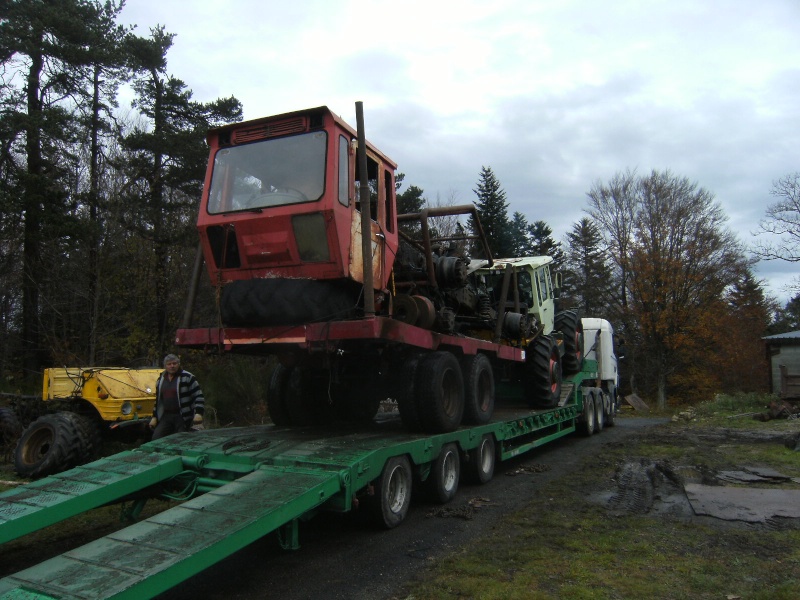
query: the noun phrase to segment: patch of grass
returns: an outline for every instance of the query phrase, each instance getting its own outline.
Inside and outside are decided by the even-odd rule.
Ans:
[[[686,429],[673,424],[623,447],[607,447],[602,469],[580,470],[538,488],[528,508],[505,520],[489,537],[477,540],[468,548],[433,565],[422,581],[407,589],[405,600],[506,599],[618,599],[661,598],[693,600],[732,597],[787,600],[796,597],[800,578],[800,531],[770,529],[721,521],[631,514],[613,517],[602,504],[592,503],[585,490],[600,489],[613,477],[615,465],[635,457],[693,465],[735,466],[757,464],[776,468],[796,477],[800,468],[799,455],[775,443],[729,443],[720,448],[712,441],[691,438]],[[740,410],[738,402],[725,410]]]

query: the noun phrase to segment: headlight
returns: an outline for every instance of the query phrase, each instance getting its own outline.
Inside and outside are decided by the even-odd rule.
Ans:
[[[129,415],[132,413],[133,407],[131,403],[132,402],[127,401],[122,404],[121,409],[121,413],[124,415]]]

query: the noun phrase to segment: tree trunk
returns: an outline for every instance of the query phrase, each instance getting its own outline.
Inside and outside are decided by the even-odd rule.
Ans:
[[[42,105],[40,97],[40,79],[43,66],[43,57],[41,52],[31,52],[31,62],[27,79],[27,111],[26,138],[27,174],[24,180],[24,220],[22,302],[22,343],[23,365],[26,377],[39,372],[41,365],[40,331],[39,324],[39,297],[42,268],[41,259],[41,232],[43,204],[43,166],[40,131],[42,116]],[[38,46],[41,46],[42,38],[40,33]]]

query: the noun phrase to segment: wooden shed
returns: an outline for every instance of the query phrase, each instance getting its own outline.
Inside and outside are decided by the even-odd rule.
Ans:
[[[762,338],[766,345],[767,356],[770,367],[770,392],[780,395],[785,398],[800,398],[800,331],[794,331]]]

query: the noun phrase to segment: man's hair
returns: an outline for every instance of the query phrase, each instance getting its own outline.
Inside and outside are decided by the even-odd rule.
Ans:
[[[174,361],[180,363],[180,360],[178,356],[174,354],[169,354],[164,357],[163,363],[165,367],[166,366],[168,362],[172,362]]]

